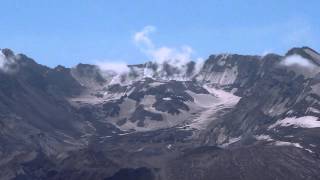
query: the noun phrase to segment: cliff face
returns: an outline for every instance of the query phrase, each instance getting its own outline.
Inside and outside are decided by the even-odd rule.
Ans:
[[[0,175],[1,179],[127,179],[133,177],[143,179],[210,179],[214,176],[218,179],[258,179],[262,173],[264,179],[315,179],[319,178],[320,112],[320,55],[309,47],[290,49],[285,56],[271,54],[264,56],[254,56],[231,54],[212,55],[200,66],[193,61],[179,67],[167,63],[159,64],[152,62],[139,65],[129,65],[127,71],[120,73],[105,71],[94,65],[80,64],[72,69],[59,66],[53,69],[38,64],[33,60],[22,54],[14,54],[10,49],[2,49],[0,55],[0,144]]]

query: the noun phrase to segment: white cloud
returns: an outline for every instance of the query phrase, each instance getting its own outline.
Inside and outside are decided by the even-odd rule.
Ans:
[[[142,50],[146,50],[153,49],[153,45],[154,46],[152,41],[149,37],[149,34],[155,31],[157,29],[153,26],[145,26],[142,31],[135,33],[133,39],[137,46]],[[126,62],[111,60],[102,60],[104,61],[99,61],[95,63],[100,69],[101,71],[105,72],[110,71],[115,72],[118,74],[122,74],[127,72],[131,69],[128,68],[128,64]]]
[[[0,69],[3,69],[5,65],[6,59],[3,53],[0,51]]]
[[[292,66],[297,65],[299,66],[311,68],[316,67],[312,62],[309,61],[311,60],[306,59],[299,55],[292,55],[287,57],[283,60],[283,64],[288,66]]]
[[[299,74],[303,75],[307,77],[313,77],[320,72],[320,71],[317,65],[314,64],[314,63],[307,59],[302,57],[303,56],[297,55],[295,55],[297,54],[286,57],[281,63],[281,64],[286,66],[291,70]]]
[[[195,74],[201,69],[203,62],[204,62],[202,58],[193,58],[192,56],[194,52],[192,48],[188,45],[184,45],[177,47],[159,46],[158,47],[150,37],[150,35],[156,31],[156,27],[152,26],[146,26],[140,31],[135,33],[132,38],[135,44],[139,49],[148,59],[150,61],[157,63],[157,69],[153,69],[149,67],[144,69],[143,73],[143,77],[149,77],[158,76],[165,77],[168,70],[165,64],[170,64],[170,66],[179,70],[173,72],[175,73],[171,78],[177,79],[185,77],[187,78]],[[122,84],[121,78],[127,79],[129,82],[131,77],[127,75],[130,72],[135,71],[134,68],[129,68],[126,62],[121,61],[109,60],[105,60],[103,61],[98,61],[95,63],[99,68],[103,74],[109,77],[110,75],[114,77],[112,82],[120,82],[120,80]],[[194,68],[192,72],[186,77],[186,74],[187,70],[190,71],[190,67],[188,63],[193,59],[196,63]]]
[[[135,43],[139,46],[145,46],[145,48],[153,48],[153,46],[154,46],[152,41],[149,37],[149,34],[157,30],[156,29],[154,26],[145,26],[142,31],[135,33],[134,38]]]
[[[128,72],[129,70],[127,63],[123,62],[106,61],[100,61],[95,64],[103,71],[113,71],[120,74]]]
[[[186,45],[179,48],[171,48],[164,46],[154,49],[150,50],[150,55],[152,59],[152,61],[155,61],[159,63],[170,62],[168,63],[173,64],[179,66],[183,65],[191,61],[192,57],[193,50],[190,46],[186,46]]]
[[[143,53],[152,61],[156,62],[160,64],[167,63],[174,66],[178,66],[178,67],[186,64],[192,60],[196,61],[202,58],[198,58],[194,59],[192,57],[194,51],[191,47],[187,45],[183,45],[179,47],[158,46],[154,43],[150,37],[150,34],[156,31],[156,27],[152,26],[145,26],[142,30],[134,34],[133,38],[134,42],[140,50]]]
[[[13,57],[7,57],[3,54],[1,50],[0,51],[0,70],[7,73],[11,73],[16,71],[17,69],[17,67],[13,65],[16,65],[15,58]]]

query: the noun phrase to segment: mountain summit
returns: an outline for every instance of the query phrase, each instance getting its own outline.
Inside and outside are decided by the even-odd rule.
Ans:
[[[66,179],[129,180],[133,179],[150,180],[178,180],[241,179],[245,180],[266,179],[298,180],[303,179],[317,180],[320,176],[320,54],[311,48],[304,47],[290,49],[284,56],[273,54],[262,56],[231,54],[212,55],[204,62],[188,62],[178,66],[168,62],[148,62],[138,65],[128,65],[127,70],[122,72],[103,69],[96,65],[80,64],[72,68],[60,66],[50,68],[37,63],[26,55],[16,54],[8,49],[2,49],[0,55],[0,172],[0,179],[27,179],[47,179],[51,180]]]

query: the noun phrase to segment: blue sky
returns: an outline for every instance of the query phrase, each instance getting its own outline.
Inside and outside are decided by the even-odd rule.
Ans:
[[[108,62],[126,62],[131,64],[143,62],[153,57],[145,48],[145,41],[136,42],[134,36],[151,26],[153,30],[147,33],[145,38],[151,41],[154,49],[158,50],[165,47],[176,52],[172,54],[183,54],[186,47],[192,49],[191,58],[201,57],[205,59],[211,54],[220,53],[261,54],[272,52],[283,54],[290,48],[294,46],[309,46],[320,51],[320,17],[319,13],[320,1],[316,0],[303,1],[299,0],[201,0],[113,0],[49,0],[0,0],[1,11],[0,42],[0,48],[7,47],[30,56],[40,63],[53,67],[60,64],[70,67],[80,62],[85,63]]]

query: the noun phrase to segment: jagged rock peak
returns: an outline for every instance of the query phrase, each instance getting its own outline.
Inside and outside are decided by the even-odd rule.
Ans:
[[[4,48],[2,49],[1,50],[2,54],[6,56],[5,57],[9,58],[7,57],[13,57],[14,56],[14,52],[10,49],[8,48]]]
[[[302,57],[310,60],[314,63],[320,66],[320,54],[316,51],[313,49],[309,47],[303,46],[305,47],[296,47],[289,50],[286,54],[286,56],[296,55],[300,55]]]

